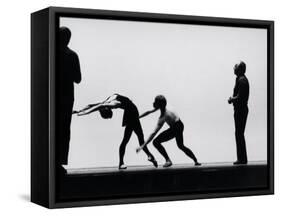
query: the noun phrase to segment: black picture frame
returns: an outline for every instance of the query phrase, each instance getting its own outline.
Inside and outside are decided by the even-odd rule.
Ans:
[[[33,13],[31,17],[31,201],[48,208],[58,208],[80,206],[101,205],[131,203],[210,198],[274,194],[274,25],[274,21],[240,19],[194,16],[147,13],[101,10],[54,7],[50,7]],[[185,170],[177,169],[168,171],[146,172],[131,172],[127,175],[122,174],[107,174],[95,182],[99,186],[99,190],[95,189],[91,183],[94,177],[84,176],[69,180],[63,179],[64,183],[70,185],[80,183],[86,188],[71,191],[65,194],[63,198],[58,195],[58,190],[63,190],[59,185],[55,168],[55,134],[56,130],[55,113],[56,83],[55,85],[57,29],[59,17],[72,17],[102,19],[153,22],[183,24],[256,28],[262,28],[267,29],[267,147],[268,160],[266,167],[252,167],[241,169],[242,174],[247,172],[255,174],[255,169],[264,169],[261,178],[265,179],[266,184],[259,183],[258,179],[250,179],[248,184],[260,185],[256,187],[245,187],[239,188],[240,183],[229,189],[220,190],[213,186],[211,190],[199,189],[195,191],[186,190],[183,179],[187,178]],[[235,170],[226,170],[220,171],[219,167],[207,173],[208,177],[218,184],[222,184],[227,178],[235,178]],[[110,195],[113,188],[108,185],[112,180],[114,187],[121,186],[125,192],[121,195]],[[172,192],[175,188],[168,188],[165,192],[163,184],[173,182],[176,186],[177,192]],[[140,191],[132,192],[134,185],[140,187],[147,192],[145,194]],[[152,178],[156,179],[154,183],[145,180]],[[96,193],[101,196],[93,197],[91,193]],[[164,176],[164,182],[156,180]],[[199,175],[196,171],[192,171],[194,176]],[[218,180],[228,175],[223,181]],[[88,190],[88,194],[81,192]],[[196,177],[191,181],[196,182]],[[156,189],[151,187],[157,185]]]

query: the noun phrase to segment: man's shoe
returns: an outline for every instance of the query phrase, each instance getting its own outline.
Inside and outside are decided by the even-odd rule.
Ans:
[[[201,163],[197,162],[195,162],[195,166],[201,166]]]

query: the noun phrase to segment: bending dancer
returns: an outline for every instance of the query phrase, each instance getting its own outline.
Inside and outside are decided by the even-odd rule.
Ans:
[[[96,111],[99,111],[103,118],[112,118],[112,110],[110,109],[115,109],[119,108],[124,110],[122,126],[125,126],[124,136],[119,149],[119,156],[120,160],[119,165],[119,169],[124,169],[128,168],[124,164],[124,158],[126,146],[129,141],[133,131],[137,135],[140,146],[144,143],[144,137],[143,132],[139,118],[139,113],[137,108],[135,104],[128,98],[124,96],[118,94],[114,94],[109,97],[104,101],[100,103],[87,105],[87,107],[77,112],[79,116],[89,114]],[[149,151],[147,147],[142,148],[148,157],[148,161],[152,162],[155,167],[158,167],[157,162],[154,157]]]
[[[176,139],[177,146],[181,150],[194,161],[195,165],[201,165],[197,160],[197,159],[193,153],[190,149],[184,146],[183,139],[183,134],[184,126],[182,122],[177,114],[167,109],[166,106],[167,102],[165,97],[162,95],[155,96],[154,104],[153,102],[154,109],[146,112],[139,117],[141,118],[150,114],[158,110],[161,112],[157,125],[155,129],[143,145],[137,148],[137,152],[146,147],[152,140],[155,147],[162,155],[165,158],[166,162],[162,167],[171,167],[172,163],[166,151],[162,145],[162,143],[170,140],[174,138]],[[157,136],[153,141],[153,139],[160,129],[161,129],[165,122],[171,127],[164,131]]]

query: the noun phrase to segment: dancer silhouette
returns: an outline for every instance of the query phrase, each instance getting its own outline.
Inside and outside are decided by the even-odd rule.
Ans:
[[[99,103],[89,105],[83,109],[79,111],[75,112],[80,116],[89,114],[96,111],[100,111],[100,113],[103,118],[112,118],[112,113],[111,109],[115,109],[119,108],[124,110],[122,127],[123,125],[125,128],[124,135],[123,139],[119,148],[119,169],[124,169],[128,168],[124,164],[124,158],[126,147],[130,139],[133,132],[137,135],[140,146],[144,143],[144,137],[143,132],[139,118],[139,113],[137,108],[135,104],[127,97],[118,94],[114,94],[108,98],[104,101]],[[149,161],[152,162],[155,167],[159,166],[158,165],[154,157],[150,152],[146,146],[143,149],[147,156]]]
[[[154,104],[153,102],[154,109],[146,112],[139,117],[141,118],[150,114],[158,110],[161,112],[157,125],[155,129],[141,147],[137,148],[137,152],[138,152],[149,144],[152,140],[155,147],[162,155],[165,158],[166,162],[163,167],[168,167],[173,165],[165,149],[162,145],[162,143],[170,140],[174,138],[176,139],[177,146],[181,150],[189,157],[194,161],[195,165],[201,165],[197,160],[197,159],[191,150],[184,145],[183,139],[183,135],[184,125],[177,114],[167,109],[166,106],[167,102],[165,97],[162,95],[158,95],[155,98]],[[154,140],[153,139],[156,135],[160,129],[161,129],[165,122],[171,127],[159,134]]]

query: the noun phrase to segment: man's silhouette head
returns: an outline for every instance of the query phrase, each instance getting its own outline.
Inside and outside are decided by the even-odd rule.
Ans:
[[[69,43],[71,36],[71,31],[66,27],[60,27],[59,32],[59,39],[60,47],[62,48],[66,48]]]
[[[161,110],[166,108],[167,103],[166,98],[162,95],[157,95],[155,98],[153,105],[155,109],[161,109]]]
[[[246,70],[246,65],[242,60],[240,63],[235,65],[234,68],[234,73],[236,76],[240,76],[245,74]]]

